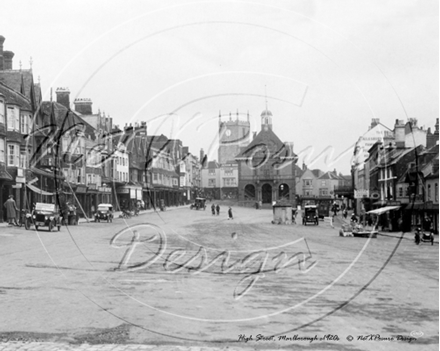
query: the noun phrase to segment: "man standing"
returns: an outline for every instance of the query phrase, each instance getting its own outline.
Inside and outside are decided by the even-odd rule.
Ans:
[[[231,219],[232,221],[233,218],[232,209],[233,208],[229,207],[228,212],[228,216],[229,216],[228,220]]]
[[[212,215],[215,215],[216,209],[214,202],[211,206]]]
[[[8,199],[4,204],[5,209],[6,207],[7,217],[9,225],[14,225],[14,223],[17,227],[18,225],[16,218],[16,211],[18,211],[16,204],[13,198],[13,195],[10,195]]]
[[[220,208],[219,204],[216,205],[216,210],[218,216],[220,213]]]

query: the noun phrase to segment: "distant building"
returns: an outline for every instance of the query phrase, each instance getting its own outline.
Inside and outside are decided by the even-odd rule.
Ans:
[[[229,119],[223,122],[222,119],[221,112],[219,115],[219,138],[218,159],[219,165],[227,164],[231,164],[235,163],[235,157],[240,153],[240,147],[249,145],[250,139],[250,129],[249,112],[246,120],[240,120],[238,110],[234,120],[230,112]]]

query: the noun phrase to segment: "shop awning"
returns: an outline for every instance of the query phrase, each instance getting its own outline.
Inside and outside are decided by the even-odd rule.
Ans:
[[[12,181],[13,179],[11,175],[4,169],[5,170],[0,169],[0,180],[8,180]]]
[[[371,214],[375,214],[379,215],[384,213],[388,211],[400,209],[400,206],[386,206],[381,208],[369,211],[367,213]]]
[[[27,187],[36,193],[42,195],[46,195],[51,196],[56,194],[54,193],[48,192],[40,189],[35,186],[34,186],[30,184],[26,184]]]

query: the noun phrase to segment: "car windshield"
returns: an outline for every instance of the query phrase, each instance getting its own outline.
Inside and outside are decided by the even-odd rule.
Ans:
[[[55,206],[54,204],[38,203],[35,205],[35,209],[36,211],[47,212],[54,212],[55,210]]]
[[[98,209],[98,211],[107,211],[111,209],[107,206],[99,206]]]

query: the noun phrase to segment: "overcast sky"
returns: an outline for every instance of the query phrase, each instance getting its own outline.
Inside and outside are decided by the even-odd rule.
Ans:
[[[34,78],[40,77],[45,100],[50,99],[50,88],[69,87],[72,101],[75,97],[92,98],[95,113],[99,109],[112,116],[117,125],[147,120],[150,134],[164,134],[171,138],[180,138],[197,156],[201,147],[208,153],[211,160],[217,158],[216,137],[218,130],[218,114],[239,113],[243,119],[249,110],[252,131],[260,131],[260,114],[265,108],[265,86],[267,90],[268,109],[273,113],[273,129],[282,141],[294,142],[294,151],[312,167],[349,173],[353,145],[368,128],[372,118],[379,118],[382,123],[393,129],[395,119],[418,118],[420,124],[432,128],[439,113],[438,92],[438,1],[434,0],[320,0],[200,1],[82,0],[66,1],[44,0],[2,0],[0,34],[6,38],[4,49],[15,52],[14,68],[18,68],[21,59],[23,68],[29,68],[29,57],[33,59]]]

